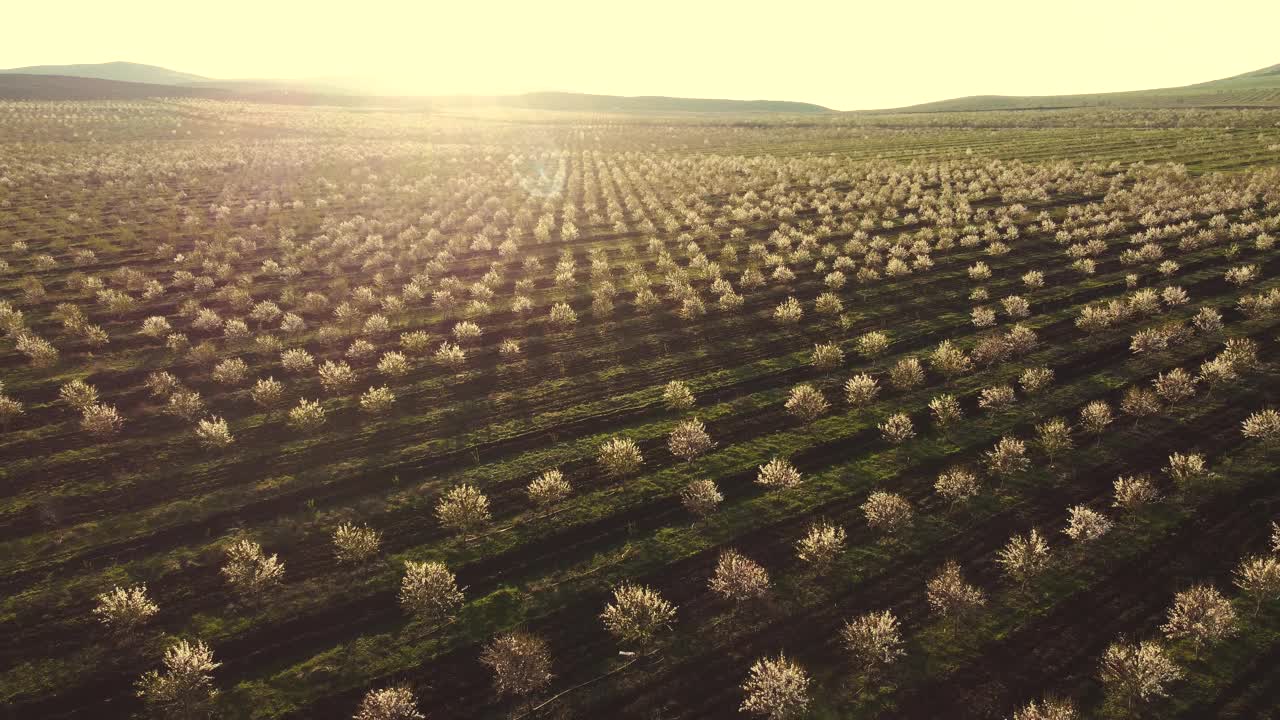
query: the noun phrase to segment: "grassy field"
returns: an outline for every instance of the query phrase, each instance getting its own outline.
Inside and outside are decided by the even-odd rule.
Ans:
[[[406,686],[428,718],[736,717],[752,663],[783,651],[809,674],[804,718],[1003,718],[1044,695],[1072,699],[1080,717],[1260,718],[1280,707],[1280,604],[1254,601],[1232,582],[1241,558],[1272,555],[1272,522],[1280,515],[1274,439],[1244,437],[1241,422],[1277,402],[1276,339],[1280,331],[1280,111],[1212,108],[775,117],[590,115],[523,110],[436,113],[180,100],[0,103],[0,378],[3,395],[21,404],[0,437],[0,716],[18,718],[145,717],[135,684],[177,638],[207,642],[214,655],[212,714],[228,718],[350,718],[369,689]],[[1181,676],[1131,709],[1100,680],[1099,659],[1120,638],[1157,641]],[[498,694],[481,656],[491,638],[520,628],[546,639],[553,678],[525,699]],[[676,606],[675,620],[652,646],[617,641],[598,619],[621,583],[642,583]],[[1230,638],[1201,647],[1161,631],[1177,592],[1212,583],[1235,612]],[[414,616],[397,599],[408,562],[444,562],[465,598],[442,622]],[[902,657],[873,675],[841,645],[844,622],[883,609],[898,618]],[[245,537],[285,564],[281,581],[250,598],[223,576],[229,546]],[[772,581],[764,598],[734,605],[707,587],[725,549],[760,562]],[[125,638],[94,616],[100,593],[144,583],[159,612]],[[986,599],[957,623],[930,604],[925,584],[950,560]],[[1048,540],[1049,567],[1022,584],[997,561],[1010,539],[1036,528]],[[488,521],[462,532],[441,524],[437,504],[461,484],[488,498]],[[1181,368],[1198,381],[1188,397],[1162,396],[1150,416],[1130,417],[1123,398]],[[844,528],[844,545],[826,568],[797,560],[796,544],[818,520]],[[896,493],[914,509],[911,523],[888,535],[870,526],[863,504],[875,490]],[[333,533],[344,522],[378,531],[379,552],[354,566],[335,561]],[[112,432],[94,433],[63,390],[80,379],[123,419]],[[668,450],[671,431],[696,416],[717,445],[687,462]],[[1110,518],[1111,530],[1088,544],[1067,537],[1068,509],[1084,506]],[[1147,475],[1160,498],[1132,511],[1114,506],[1116,478]],[[620,476],[601,466],[600,446],[617,437],[634,441],[644,462]],[[691,514],[681,495],[692,480],[713,480],[724,499],[706,518]],[[979,492],[962,503],[940,496],[934,481],[956,467],[974,473]],[[1051,457],[1035,442],[1039,426],[1055,417],[1069,423],[1073,448]],[[1005,437],[1026,441],[1027,468],[1006,475],[987,456]],[[547,506],[530,500],[529,482],[557,468],[573,491]],[[1201,455],[1211,473],[1188,486],[1167,472],[1172,452]],[[762,488],[759,467],[786,458],[803,478],[793,489]],[[203,406],[183,417],[151,379],[166,371]],[[786,407],[798,384],[819,390],[830,406],[807,421]],[[845,381],[864,372],[879,381],[880,394],[860,405],[846,401]],[[289,421],[302,399],[320,402],[325,422],[307,431]],[[964,419],[941,428],[929,404],[944,393],[957,400]],[[944,374],[935,351],[946,340],[967,354],[969,366]],[[909,417],[915,436],[891,443],[879,427],[897,413]],[[693,390],[692,408],[669,408],[663,389],[676,380]],[[284,384],[280,403],[265,407],[252,389],[268,376]],[[1080,411],[1101,400],[1114,421],[1091,433]],[[200,421],[225,420],[230,442],[200,442]],[[354,381],[327,383],[316,369],[328,362],[348,364]],[[1029,368],[1050,368],[1053,382],[1033,393],[1020,380]],[[924,371],[919,383],[895,383],[895,367],[916,358]],[[360,399],[379,386],[395,395],[388,408],[371,412]],[[833,367],[814,365],[815,345],[840,348]],[[281,353],[302,348],[311,366],[288,370]],[[457,340],[465,359],[441,363],[436,350]],[[1009,387],[1013,403],[988,408],[992,388]],[[891,342],[868,354],[861,338],[881,331]],[[788,321],[778,309],[792,297],[803,312]],[[386,353],[404,354],[403,370],[387,370]],[[42,362],[37,339],[58,351]]]

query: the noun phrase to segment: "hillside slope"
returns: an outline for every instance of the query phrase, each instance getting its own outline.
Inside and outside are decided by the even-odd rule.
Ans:
[[[199,97],[217,99],[225,99],[233,96],[225,90],[109,80],[92,78],[34,74],[14,74],[0,72],[0,99],[11,100],[37,100],[60,101],[83,100],[129,100],[162,97]]]
[[[1120,92],[1066,95],[1024,96],[982,95],[949,99],[899,108],[892,112],[960,112],[1091,107],[1127,108],[1240,107],[1280,107],[1280,64],[1232,77],[1179,87]]]
[[[176,71],[161,67],[129,62],[109,62],[96,64],[51,65],[33,66],[0,70],[0,74],[38,75],[88,78],[123,82],[168,85],[177,85],[208,80],[202,76]]]
[[[535,109],[583,112],[734,112],[821,113],[832,112],[829,108],[809,103],[785,101],[759,100],[746,101],[740,100],[668,97],[664,96],[636,96],[632,97],[555,92],[539,92],[495,98],[499,105]]]
[[[752,101],[651,96],[631,97],[548,92],[490,97],[466,96],[380,96],[354,95],[330,84],[282,80],[241,80],[229,81],[199,80],[170,84],[138,82],[31,72],[22,74],[3,70],[0,74],[0,99],[84,100],[137,99],[151,97],[200,97],[302,105],[329,105],[363,107],[394,107],[421,110],[484,106],[572,112],[623,113],[763,113],[808,114],[833,112],[827,108],[810,103],[762,100]]]

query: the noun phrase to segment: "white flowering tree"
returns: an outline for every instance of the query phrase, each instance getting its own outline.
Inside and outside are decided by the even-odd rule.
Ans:
[[[202,447],[213,449],[225,448],[233,443],[234,438],[225,419],[215,416],[200,420],[196,425],[195,432],[198,441]]]
[[[1037,529],[1033,528],[1027,535],[1014,535],[998,554],[996,560],[1008,577],[1023,586],[1047,569],[1051,558],[1049,546]]]
[[[23,403],[13,398],[0,393],[0,429],[8,430],[13,421],[24,413]]]
[[[1051,468],[1055,465],[1057,458],[1064,453],[1069,452],[1074,446],[1070,428],[1061,418],[1052,418],[1036,426],[1035,444],[1046,457]]]
[[[939,475],[934,484],[935,491],[953,507],[963,503],[976,496],[981,490],[976,474],[962,467],[954,467],[946,470]]]
[[[1024,441],[1011,437],[1003,437],[997,443],[993,449],[984,453],[984,460],[988,470],[993,476],[1002,480],[1026,471],[1030,466],[1030,459],[1026,457],[1026,447]]]
[[[822,344],[815,344],[814,349],[811,355],[811,363],[817,369],[824,372],[828,372],[837,368],[844,363],[844,353],[836,343],[824,343]]]
[[[66,403],[77,411],[82,413],[87,409],[98,403],[98,393],[95,387],[79,379],[74,379],[62,385],[59,391],[59,399]]]
[[[798,325],[803,316],[803,309],[801,303],[794,297],[788,297],[775,308],[772,315],[775,322],[785,327],[793,327]]]
[[[335,557],[339,563],[350,565],[363,565],[377,555],[381,546],[381,533],[365,525],[356,525],[352,523],[342,523],[334,530],[333,539]]]
[[[1097,438],[1099,444],[1103,434],[1108,426],[1113,422],[1114,418],[1110,406],[1105,401],[1097,400],[1088,403],[1080,409],[1080,424],[1086,433],[1093,435]]]
[[[795,488],[802,482],[802,475],[791,463],[784,459],[776,457],[758,468],[756,483],[768,489],[775,490],[783,490]]]
[[[1166,373],[1160,373],[1153,382],[1153,388],[1158,397],[1170,407],[1175,407],[1190,398],[1194,396],[1198,380],[1181,368],[1176,368]]]
[[[852,406],[857,407],[869,404],[875,400],[879,393],[880,388],[876,379],[870,375],[864,373],[851,377],[845,384],[844,388],[847,402]]]
[[[86,407],[82,412],[81,427],[92,436],[103,438],[116,434],[123,428],[124,418],[113,405],[99,403]]]
[[[574,326],[578,320],[576,312],[566,302],[557,302],[550,308],[548,322],[555,328],[559,330],[566,330]]]
[[[1025,369],[1019,378],[1019,385],[1028,396],[1033,396],[1040,393],[1052,384],[1056,373],[1051,369],[1044,366]]]
[[[688,462],[714,448],[715,444],[711,439],[703,423],[695,417],[678,423],[670,433],[668,445],[672,454]]]
[[[890,383],[896,390],[905,391],[913,389],[923,384],[925,380],[925,373],[923,367],[918,359],[913,357],[908,357],[898,361],[890,370]]]
[[[820,574],[826,571],[838,555],[844,550],[847,534],[843,527],[822,521],[818,521],[810,525],[806,533],[796,544],[797,558],[809,565]]]
[[[802,422],[807,423],[811,422],[826,412],[830,406],[820,390],[809,384],[801,384],[792,388],[785,404],[786,410]]]
[[[909,501],[902,495],[885,491],[873,491],[861,507],[865,518],[870,527],[888,537],[895,535],[910,525],[914,517],[914,511]]]
[[[248,538],[242,538],[233,542],[226,550],[226,560],[221,570],[222,575],[237,593],[243,598],[250,601],[259,601],[267,591],[278,586],[283,579],[284,565],[275,554],[267,556],[263,551],[261,545]]]
[[[699,518],[703,518],[713,513],[725,499],[714,481],[707,479],[696,479],[689,482],[682,490],[680,494],[681,501],[686,510]]]
[[[174,642],[165,650],[162,669],[149,671],[139,679],[136,692],[146,705],[164,717],[189,718],[208,713],[217,692],[213,685],[212,672],[221,665],[214,661],[212,650],[201,641],[191,642],[184,639]]]
[[[346,362],[338,361],[327,361],[318,367],[317,371],[322,385],[326,391],[332,394],[339,394],[347,390],[356,382],[357,378],[355,371]]]
[[[808,692],[810,678],[802,667],[782,654],[775,657],[758,659],[752,666],[742,687],[745,697],[740,707],[742,712],[774,720],[791,720],[805,716],[810,701]]]
[[[1130,712],[1136,703],[1167,695],[1167,685],[1182,677],[1182,672],[1159,643],[1152,641],[1145,641],[1134,643],[1121,640],[1111,644],[1104,653],[1100,662],[1099,676],[1107,690]]]
[[[1159,500],[1159,493],[1150,479],[1145,475],[1138,475],[1134,476],[1120,476],[1113,483],[1113,491],[1114,497],[1113,506],[1129,512],[1133,512]]]
[[[898,620],[891,611],[885,610],[865,613],[846,622],[840,633],[841,643],[860,673],[868,679],[878,675],[905,655],[904,644]]]
[[[527,698],[548,685],[552,679],[550,650],[547,641],[538,635],[523,631],[515,631],[497,635],[485,645],[480,661],[492,671],[496,688],[499,693],[520,698]]]
[[[205,410],[205,404],[198,391],[190,390],[176,390],[168,396],[164,412],[194,423]]]
[[[1127,389],[1121,400],[1120,409],[1122,413],[1134,419],[1134,428],[1138,427],[1143,419],[1156,416],[1160,413],[1161,407],[1159,398],[1153,390],[1135,386]]]
[[[1009,720],[1076,720],[1078,716],[1074,704],[1068,699],[1047,697],[1041,700],[1031,702],[1014,712]]]
[[[1170,455],[1165,471],[1183,493],[1192,493],[1202,490],[1213,476],[1203,455],[1196,453],[1187,453],[1175,452]]]
[[[300,399],[298,404],[288,412],[288,425],[302,432],[313,433],[319,430],[324,425],[326,418],[326,413],[323,407],[319,402],[305,399]]]
[[[679,411],[687,410],[694,406],[695,398],[687,383],[677,380],[672,380],[665,385],[663,391],[663,400],[668,409]]]
[[[404,609],[428,623],[438,623],[451,618],[463,602],[464,596],[462,590],[458,588],[455,575],[443,563],[432,561],[420,562],[408,561],[399,592],[399,600]]]
[[[964,579],[959,565],[954,561],[947,561],[926,584],[928,603],[933,612],[945,620],[952,628],[964,617],[985,605],[987,601],[985,595],[981,590]]]
[[[140,584],[125,588],[118,586],[97,596],[97,603],[92,612],[95,618],[109,630],[123,636],[132,636],[158,612],[160,608],[149,598],[145,584]]]
[[[1269,408],[1253,413],[1242,422],[1242,434],[1248,439],[1257,441],[1269,450],[1280,445],[1280,412]]]
[[[619,643],[648,649],[664,634],[669,632],[674,621],[676,608],[653,589],[639,584],[624,583],[614,589],[613,601],[608,604],[600,617],[606,629]]]
[[[450,370],[459,370],[465,365],[467,357],[466,351],[461,346],[445,341],[439,347],[434,354],[434,360],[443,367]]]
[[[599,449],[597,459],[601,467],[607,475],[614,477],[621,477],[634,473],[639,469],[643,462],[641,451],[637,443],[629,438],[612,438],[601,445]]]
[[[1160,628],[1170,640],[1186,639],[1190,643],[1197,657],[1203,647],[1214,644],[1238,632],[1235,610],[1230,601],[1211,585],[1197,585],[1177,593],[1167,615],[1167,622]]]
[[[386,414],[394,404],[396,399],[395,393],[386,386],[372,387],[362,394],[359,400],[360,410],[367,414],[376,416]]]
[[[895,445],[899,445],[914,437],[916,433],[910,417],[905,413],[897,413],[890,416],[882,423],[878,427],[885,441]]]
[[[436,515],[443,526],[463,534],[472,534],[491,521],[488,498],[474,486],[469,484],[462,484],[449,489],[436,504]]]
[[[766,594],[770,586],[770,576],[764,568],[753,560],[732,549],[722,551],[717,561],[709,586],[714,593],[736,605],[740,605],[748,601],[760,599]]]
[[[949,340],[944,340],[930,353],[929,358],[931,366],[935,371],[942,375],[949,381],[967,373],[973,369],[973,363],[963,350]]]
[[[552,468],[545,471],[529,483],[526,490],[530,499],[536,506],[543,507],[550,506],[568,497],[572,491],[572,487],[559,469]]]
[[[419,711],[412,691],[407,686],[394,686],[367,691],[361,702],[352,720],[425,720],[426,716]]]
[[[280,406],[283,400],[284,390],[283,384],[271,377],[258,380],[250,391],[250,396],[254,404],[271,414]]]
[[[859,337],[855,342],[855,346],[858,353],[866,359],[873,359],[883,354],[888,348],[891,343],[890,335],[883,331],[871,331]]]
[[[935,423],[945,436],[949,430],[963,419],[963,411],[959,402],[955,397],[949,394],[942,394],[931,399],[929,405],[930,411]]]
[[[1264,604],[1280,600],[1280,558],[1274,555],[1260,555],[1246,558],[1241,561],[1234,572],[1234,583],[1254,605],[1254,615],[1256,616]]]
[[[1082,545],[1093,542],[1109,532],[1112,527],[1112,521],[1105,515],[1084,505],[1077,505],[1068,508],[1068,523],[1063,532],[1075,542]]]

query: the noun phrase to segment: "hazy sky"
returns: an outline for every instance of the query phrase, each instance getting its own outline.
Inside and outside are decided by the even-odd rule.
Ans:
[[[213,3],[183,3],[170,0],[64,0],[60,2],[12,2],[3,13],[8,31],[0,48],[0,67],[130,60],[218,78],[274,77],[377,76],[401,89],[425,93],[500,93],[538,90],[811,101],[842,110],[887,107],[974,94],[1052,94],[1166,87],[1215,79],[1280,63],[1280,0],[1078,0],[1074,2],[878,0],[872,3],[795,0],[716,2],[654,0],[625,4],[604,0],[412,2],[373,0],[336,4],[274,0],[219,0]]]

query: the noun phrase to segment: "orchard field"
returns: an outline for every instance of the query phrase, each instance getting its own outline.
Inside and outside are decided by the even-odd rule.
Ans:
[[[2,718],[734,718],[1264,718],[1280,708],[1280,412],[1280,111],[1217,109],[652,117],[478,110],[450,115],[174,99],[166,102],[0,102],[0,638]]]

